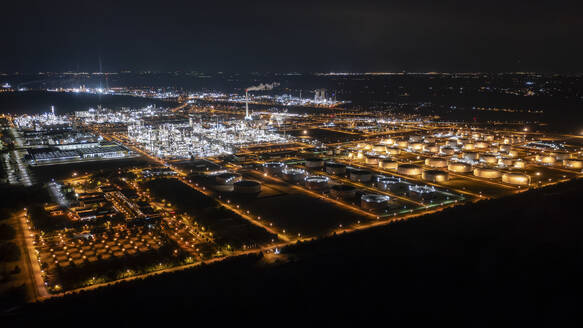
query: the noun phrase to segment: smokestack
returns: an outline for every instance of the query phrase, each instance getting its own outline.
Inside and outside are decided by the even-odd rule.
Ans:
[[[279,83],[275,82],[274,83],[268,84],[264,84],[262,83],[256,86],[253,86],[249,87],[245,90],[246,94],[246,114],[245,119],[250,120],[252,119],[250,115],[249,116],[248,103],[248,92],[251,91],[260,91],[271,90],[275,87],[279,86]]]
[[[251,118],[249,114],[248,101],[248,90],[245,90],[246,92],[245,104],[246,112],[245,118],[246,120],[250,120]]]

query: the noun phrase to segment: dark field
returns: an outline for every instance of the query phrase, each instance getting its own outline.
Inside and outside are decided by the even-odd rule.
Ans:
[[[277,242],[277,237],[272,235],[262,228],[256,226],[243,219],[238,215],[224,208],[211,198],[193,189],[176,179],[159,179],[151,181],[145,183],[145,187],[150,189],[150,191],[155,198],[159,200],[164,199],[177,208],[179,212],[186,212],[215,235],[219,244],[222,245],[228,243],[237,247],[244,245],[260,245],[270,243],[273,238]]]
[[[51,181],[51,179],[59,180],[71,178],[75,172],[79,175],[91,174],[101,170],[105,171],[119,169],[117,168],[125,169],[137,167],[143,167],[151,164],[148,160],[141,158],[133,158],[129,159],[110,160],[85,162],[66,164],[31,167],[30,170],[34,180],[38,183],[45,183]]]
[[[21,322],[28,322],[33,318],[47,322],[63,323],[64,318],[78,320],[98,311],[112,316],[123,315],[123,323],[152,322],[153,318],[143,313],[156,313],[157,319],[172,317],[174,321],[207,320],[214,323],[237,321],[305,323],[318,322],[368,325],[380,320],[385,324],[416,325],[433,323],[486,327],[508,324],[520,326],[577,326],[580,312],[578,300],[583,286],[579,278],[583,272],[581,235],[583,228],[580,211],[582,181],[575,181],[506,198],[457,207],[415,220],[286,247],[280,261],[268,265],[255,256],[235,258],[221,263],[132,282],[31,305],[15,311],[9,316]]]

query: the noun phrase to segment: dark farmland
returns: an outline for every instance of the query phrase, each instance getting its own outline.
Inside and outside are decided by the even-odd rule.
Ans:
[[[564,326],[579,319],[578,299],[582,288],[580,277],[583,272],[581,236],[583,225],[578,211],[583,196],[580,192],[583,182],[579,180],[552,187],[534,190],[510,197],[458,207],[415,220],[296,245],[283,250],[287,259],[266,266],[257,256],[235,258],[221,263],[96,290],[27,306],[12,313],[9,317],[24,322],[33,319],[62,323],[64,315],[71,319],[90,316],[95,310],[125,316],[125,324],[151,320],[145,313],[155,313],[185,321],[194,317],[215,322],[256,319],[280,321],[285,313],[285,321],[301,323],[315,318],[328,324],[340,322],[371,323],[381,319],[385,324],[396,323],[419,324],[425,322],[457,323],[466,326],[491,326],[502,322],[535,326]],[[228,308],[230,316],[219,315]]]

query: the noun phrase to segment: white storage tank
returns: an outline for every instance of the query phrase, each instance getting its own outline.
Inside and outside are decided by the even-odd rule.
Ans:
[[[519,169],[525,169],[526,167],[526,163],[522,160],[516,160],[513,165],[514,168]]]
[[[422,179],[428,181],[438,183],[447,181],[449,177],[448,173],[443,171],[437,170],[424,170],[422,174]]]
[[[535,158],[536,161],[541,163],[551,165],[555,163],[556,161],[555,157],[551,155],[536,155]]]
[[[435,157],[433,158],[426,158],[425,161],[425,165],[429,167],[436,168],[442,168],[447,167],[447,160],[441,158],[437,158]]]
[[[407,148],[409,144],[408,141],[404,140],[400,140],[396,142],[397,147],[400,148]]]
[[[287,168],[283,170],[282,169],[282,173],[283,179],[289,182],[297,182],[303,180],[306,175],[306,171],[302,169],[292,168]]]
[[[383,209],[389,206],[389,200],[390,200],[389,196],[378,194],[366,194],[361,196],[361,207],[364,209],[370,210],[374,210]]]
[[[388,153],[386,154],[393,155],[397,155],[401,153],[401,149],[399,148],[394,147],[390,147],[388,148],[387,148],[386,152]]]
[[[409,137],[409,142],[411,143],[415,143],[422,142],[423,138],[422,136],[418,135],[413,135]]]
[[[405,191],[409,189],[408,188],[409,184],[408,184],[399,178],[395,177],[379,177],[376,184],[378,189],[385,190],[390,190],[391,192],[400,193]]]
[[[412,176],[419,175],[422,173],[422,168],[414,164],[403,164],[398,166],[397,172],[404,175],[408,175]]]
[[[520,173],[504,173],[502,176],[502,181],[506,183],[515,185],[528,186],[530,183],[530,176]]]
[[[477,152],[476,152],[467,151],[463,152],[463,158],[469,161],[478,161],[480,156],[481,155]]]
[[[456,151],[454,148],[450,147],[441,147],[440,152],[446,155],[454,155]]]
[[[396,161],[386,158],[382,159],[379,159],[379,164],[378,162],[379,168],[384,169],[396,170],[398,166],[398,164]]]
[[[416,142],[414,143],[410,143],[408,148],[414,151],[422,151],[424,146],[424,144],[420,142]]]
[[[475,168],[473,172],[474,176],[475,176],[488,179],[495,179],[500,178],[502,174],[500,171],[490,168]]]
[[[314,176],[309,176],[304,179],[304,181],[306,188],[314,190],[320,190],[328,188],[329,178],[325,176],[312,175]]]
[[[423,151],[431,153],[438,153],[439,151],[439,146],[433,143],[428,143],[430,144],[425,144],[423,147]]]
[[[263,168],[264,172],[270,175],[273,175],[280,174],[285,167],[285,164],[281,162],[268,162],[263,164]]]
[[[578,169],[582,169],[583,167],[583,160],[577,159],[566,159],[564,160],[563,161],[563,166],[567,168]]]
[[[498,164],[500,166],[513,166],[515,161],[511,158],[504,157],[499,159]]]
[[[482,154],[480,157],[480,161],[484,163],[491,164],[497,164],[498,162],[498,158],[496,155],[492,154]]]
[[[483,141],[479,141],[474,144],[474,147],[477,149],[485,149],[489,147],[489,143]]]
[[[472,171],[472,166],[469,164],[461,162],[450,162],[448,165],[448,170],[452,172],[461,173],[468,173]]]
[[[381,153],[385,153],[387,148],[386,145],[382,144],[375,144],[373,147],[373,151]]]
[[[386,138],[388,139],[384,139],[379,142],[382,144],[389,145],[393,145],[394,143],[394,139],[390,138]]]
[[[236,173],[224,172],[226,173],[222,173],[215,175],[215,180],[217,184],[225,185],[229,184],[231,185],[235,183],[236,182],[241,180],[241,175]]]
[[[378,165],[379,159],[379,157],[374,155],[367,155],[365,158],[365,164],[372,165]]]

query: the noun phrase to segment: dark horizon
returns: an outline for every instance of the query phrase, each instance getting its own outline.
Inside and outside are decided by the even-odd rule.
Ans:
[[[477,4],[455,1],[439,4],[429,1],[392,1],[378,4],[372,1],[322,1],[315,3],[298,1],[285,3],[261,1],[250,3],[227,1],[199,4],[195,3],[142,1],[103,1],[99,2],[79,0],[58,2],[32,1],[24,3],[11,2],[5,5],[1,16],[5,26],[3,50],[0,54],[0,72],[79,71],[98,72],[130,70],[135,71],[151,71],[306,72],[514,72],[570,73],[583,71],[583,63],[579,60],[583,55],[583,21],[579,15],[581,4],[571,1],[521,3],[509,1],[492,1]]]

